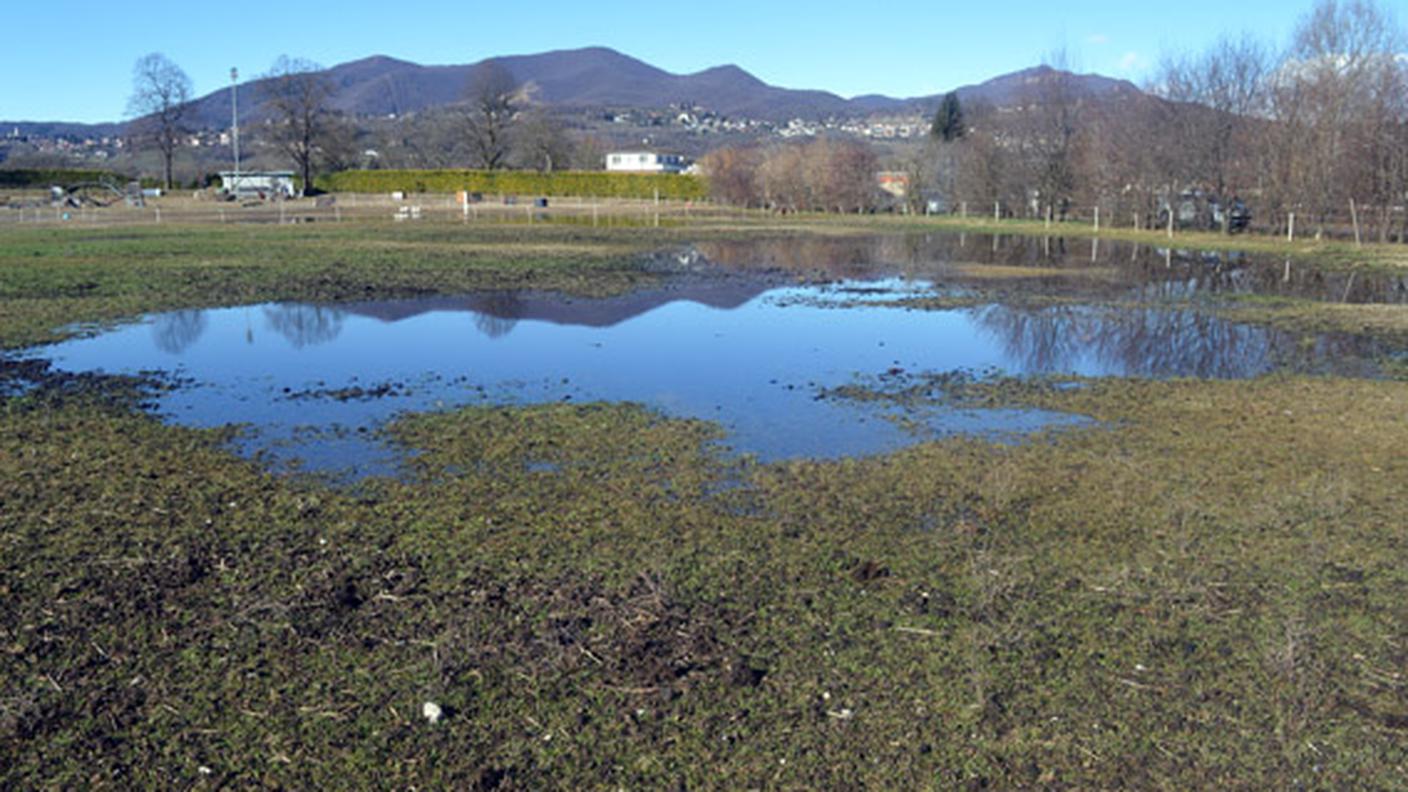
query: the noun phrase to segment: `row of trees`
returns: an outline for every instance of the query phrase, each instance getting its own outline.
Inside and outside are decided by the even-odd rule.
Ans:
[[[853,141],[821,139],[803,144],[720,148],[701,159],[701,167],[708,176],[711,193],[716,200],[739,205],[771,208],[782,211],[819,211],[858,212],[874,208],[878,199],[874,180],[879,160],[868,145]]]
[[[917,184],[930,185],[952,201],[990,207],[1000,203],[1008,213],[1062,217],[1073,205],[1104,208],[1106,217],[1152,223],[1175,196],[1193,189],[1225,199],[1241,196],[1266,221],[1279,222],[1292,212],[1322,230],[1351,216],[1386,240],[1394,231],[1396,207],[1408,200],[1408,57],[1408,37],[1390,13],[1373,0],[1321,0],[1297,25],[1290,45],[1280,54],[1250,36],[1222,39],[1201,53],[1165,57],[1146,95],[1093,96],[1061,70],[1048,71],[1012,109],[968,108],[962,132],[954,134],[948,102],[935,119],[935,137],[927,151],[906,164]]]
[[[410,167],[468,167],[495,170],[514,166],[549,172],[570,165],[581,153],[559,121],[529,103],[526,91],[504,67],[489,61],[470,74],[458,109],[412,120],[365,142],[397,151]],[[322,66],[308,60],[281,56],[257,82],[258,113],[264,120],[253,128],[259,140],[276,148],[297,170],[307,186],[319,170],[344,168],[358,160],[358,129],[332,106],[333,86]],[[138,60],[134,68],[134,88],[128,104],[130,138],[160,153],[166,187],[172,186],[175,155],[192,128],[192,81],[182,69],[160,53],[153,53]]]

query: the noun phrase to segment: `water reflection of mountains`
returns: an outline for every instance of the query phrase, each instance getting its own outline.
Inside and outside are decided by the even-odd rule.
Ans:
[[[432,312],[468,312],[478,315],[476,322],[487,336],[496,337],[507,334],[518,321],[538,321],[561,325],[602,328],[614,326],[677,301],[687,301],[722,310],[736,309],[772,287],[757,280],[730,278],[640,289],[622,295],[599,298],[579,298],[544,292],[488,292],[462,296],[352,303],[340,307],[348,312],[389,322],[394,322]]]
[[[1104,241],[943,234],[831,239],[805,238],[708,242],[658,254],[645,265],[662,276],[663,284],[608,298],[574,298],[539,292],[488,292],[462,296],[344,303],[339,305],[279,304],[256,307],[259,331],[272,331],[297,349],[336,341],[349,315],[396,322],[433,312],[462,312],[471,316],[476,331],[491,339],[509,335],[520,320],[594,328],[609,328],[681,300],[723,310],[735,309],[783,283],[897,278],[932,282],[937,288],[985,285],[964,272],[966,264],[1036,269],[1032,277],[1001,281],[1001,291],[1132,298],[1151,305],[1209,294],[1264,294],[1322,300],[1408,303],[1408,280],[1404,276],[1327,273],[1279,263],[1242,255],[1171,251]],[[1131,375],[1245,376],[1267,368],[1272,358],[1302,370],[1317,368],[1312,359],[1335,353],[1358,360],[1377,352],[1361,339],[1325,336],[1310,348],[1279,332],[1234,325],[1188,311],[1066,309],[1028,310],[998,304],[977,312],[978,321],[1032,371],[1065,371],[1083,354],[1118,363]],[[153,341],[164,353],[179,354],[200,339],[209,324],[203,310],[166,313],[153,319]],[[1093,265],[1101,271],[1100,278],[1076,278],[1047,274],[1053,269],[1083,270]],[[246,338],[253,343],[256,325],[254,313],[247,319]]]

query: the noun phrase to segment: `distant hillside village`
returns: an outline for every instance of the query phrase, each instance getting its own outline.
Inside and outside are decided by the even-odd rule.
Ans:
[[[695,159],[723,141],[732,142],[802,139],[832,135],[882,142],[922,141],[929,132],[930,120],[917,113],[901,116],[885,115],[860,119],[817,119],[795,118],[779,122],[760,119],[725,117],[694,106],[661,110],[602,110],[595,119],[576,113],[565,113],[567,125],[580,134],[596,137],[606,146],[611,142],[649,141],[652,136]],[[56,131],[49,125],[11,123],[0,141],[0,167],[82,168],[115,165],[122,169],[141,164],[140,155],[132,155],[139,142],[127,130],[101,135],[87,134],[71,125]],[[230,157],[231,135],[227,129],[208,129],[187,131],[176,144],[193,166]],[[417,164],[398,161],[382,152],[390,147],[372,145],[361,152],[365,165],[396,168]],[[369,132],[408,119],[389,116],[357,119]],[[573,169],[612,169],[603,154],[600,162],[573,160]],[[368,134],[369,142],[375,142],[375,134]],[[257,144],[250,154],[258,155]]]

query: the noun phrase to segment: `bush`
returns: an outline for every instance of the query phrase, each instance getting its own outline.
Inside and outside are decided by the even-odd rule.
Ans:
[[[331,192],[386,193],[399,191],[410,193],[451,193],[463,191],[502,195],[532,195],[560,197],[654,198],[657,190],[662,199],[701,200],[708,196],[707,183],[701,178],[689,175],[612,173],[589,171],[571,171],[546,174],[524,171],[440,170],[354,170],[320,176],[316,182],[318,188]]]
[[[83,182],[95,182],[104,181],[120,185],[131,181],[129,176],[108,171],[83,169],[0,169],[0,188],[45,188],[55,185],[71,185]]]

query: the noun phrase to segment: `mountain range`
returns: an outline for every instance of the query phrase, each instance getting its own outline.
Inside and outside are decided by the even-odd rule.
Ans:
[[[492,58],[525,86],[533,102],[560,109],[625,109],[660,110],[675,106],[695,106],[722,116],[779,122],[795,118],[814,120],[919,111],[927,114],[938,105],[942,95],[902,98],[873,95],[845,98],[825,91],[790,89],[769,85],[736,65],[722,65],[691,74],[673,74],[607,47],[587,48]],[[404,115],[453,105],[461,101],[472,73],[487,61],[458,65],[422,65],[385,56],[375,56],[330,67],[325,72],[334,89],[330,102],[335,109],[356,116]],[[1129,82],[1091,74],[1079,75],[1040,66],[956,89],[962,101],[1004,106],[1015,101],[1038,82],[1063,79],[1074,94],[1092,97],[1139,96],[1139,89]],[[197,127],[216,129],[228,126],[231,114],[230,89],[220,89],[194,100],[190,120]],[[242,124],[262,119],[260,78],[241,84],[238,89]],[[82,125],[0,122],[0,128],[17,127],[30,134],[43,128],[104,134],[115,125]]]

